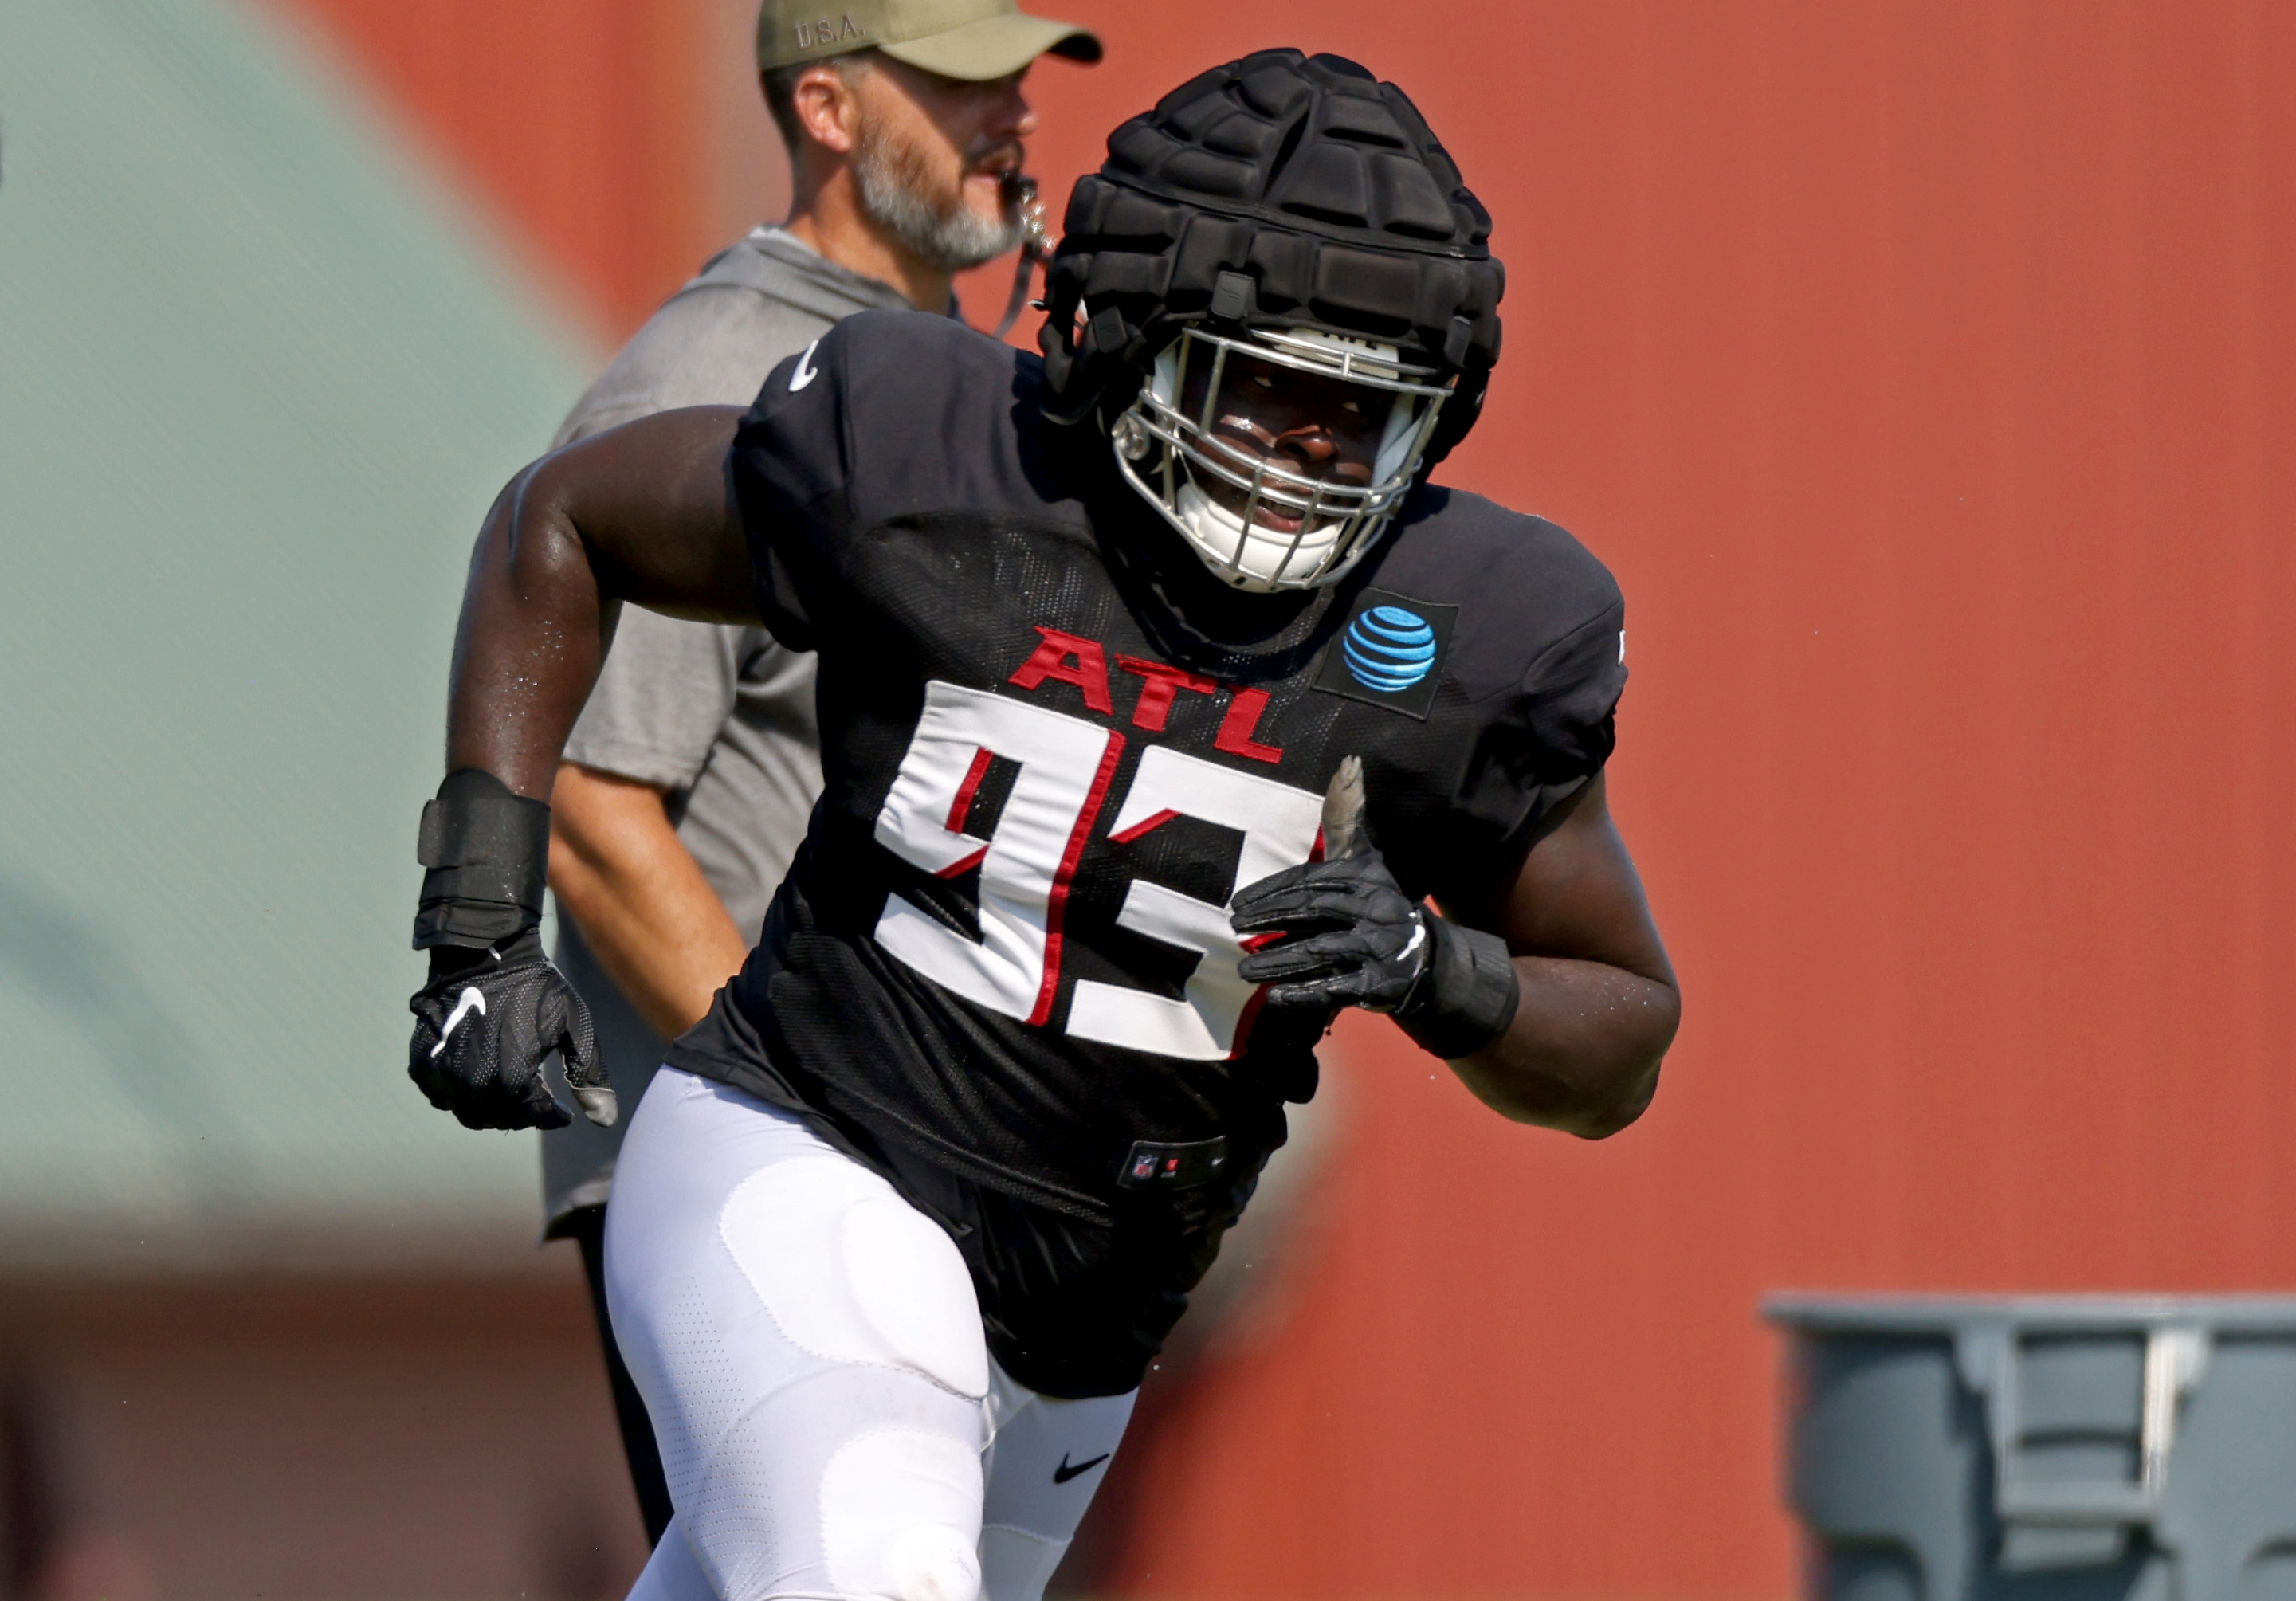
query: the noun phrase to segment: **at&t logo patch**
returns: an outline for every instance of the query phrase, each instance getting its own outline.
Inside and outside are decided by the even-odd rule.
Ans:
[[[1441,668],[1458,608],[1375,589],[1366,589],[1357,596],[1346,623],[1329,648],[1316,680],[1316,688],[1423,719],[1428,714],[1442,676]]]
[[[1350,623],[1342,639],[1342,655],[1351,675],[1366,688],[1390,693],[1410,688],[1427,677],[1438,654],[1434,629],[1418,614],[1399,606],[1375,605],[1360,612]]]

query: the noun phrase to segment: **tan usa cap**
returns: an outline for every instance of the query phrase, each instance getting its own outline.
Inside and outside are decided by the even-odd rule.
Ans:
[[[1018,72],[1047,51],[1086,64],[1099,62],[1103,49],[1096,35],[1079,26],[1021,12],[1015,0],[762,0],[758,22],[757,53],[759,69],[767,71],[871,47],[906,64],[954,78],[984,82]]]

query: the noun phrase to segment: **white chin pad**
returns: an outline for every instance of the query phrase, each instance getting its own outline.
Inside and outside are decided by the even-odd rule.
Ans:
[[[1294,536],[1254,524],[1247,530],[1240,517],[1213,499],[1192,480],[1180,484],[1175,499],[1183,531],[1219,577],[1242,587],[1267,587],[1275,583],[1279,567],[1289,582],[1299,583],[1303,575],[1316,571],[1336,537],[1339,524],[1329,522],[1308,530],[1294,546]],[[1239,554],[1238,534],[1244,534]]]
[[[979,1454],[944,1434],[896,1428],[864,1435],[842,1447],[831,1460],[823,1476],[821,1514],[828,1575],[840,1596],[885,1597],[891,1601],[978,1601],[982,1580],[977,1550],[983,1485]]]
[[[726,1200],[719,1219],[719,1236],[783,1334],[797,1347],[824,1359],[909,1371],[967,1399],[979,1400],[988,1391],[988,1357],[975,1294],[961,1255],[943,1230],[903,1202],[882,1178],[840,1157],[804,1157],[775,1163],[748,1177]]]

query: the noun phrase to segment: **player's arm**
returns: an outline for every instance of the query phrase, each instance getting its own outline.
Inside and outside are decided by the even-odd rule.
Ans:
[[[418,1022],[410,1045],[409,1074],[434,1104],[472,1128],[558,1127],[571,1116],[553,1096],[540,1068],[552,1051],[562,1054],[569,1088],[591,1121],[610,1125],[619,1114],[585,1006],[543,956],[537,932],[552,821],[547,802],[562,749],[601,667],[616,605],[627,602],[701,620],[755,621],[748,551],[726,477],[729,449],[742,412],[724,406],[657,414],[565,448],[529,467],[499,496],[481,531],[469,570],[450,681],[447,776],[423,815],[418,853],[425,873],[414,943],[430,953],[430,980],[409,1002]]]
[[[750,950],[727,911],[670,823],[662,790],[641,781],[568,762],[560,766],[552,800],[549,881],[562,913],[572,917],[601,965],[658,1035],[673,1039],[704,1016],[716,992],[742,965]]]
[[[614,605],[624,601],[676,616],[713,621],[754,622],[758,620],[747,549],[727,480],[727,454],[742,412],[735,407],[698,407],[647,416],[556,452],[529,467],[504,489],[486,521],[472,561],[456,638],[449,701],[447,768],[489,772],[519,796],[547,801],[562,747],[600,668]]]
[[[1519,987],[1513,1016],[1495,1040],[1451,1063],[1464,1082],[1484,1102],[1511,1118],[1598,1138],[1617,1131],[1638,1118],[1655,1091],[1661,1060],[1679,1025],[1680,993],[1635,867],[1607,807],[1604,776],[1599,773],[1569,802],[1562,819],[1531,850],[1513,883],[1442,899],[1443,914],[1463,927],[1495,934],[1504,940]]]
[[[1370,842],[1340,843],[1327,860],[1270,875],[1234,898],[1234,924],[1242,935],[1280,934],[1239,965],[1245,980],[1268,985],[1269,1006],[1317,1007],[1353,1005],[1388,1013],[1423,1047],[1450,1062],[1472,1093],[1508,1117],[1601,1138],[1631,1123],[1647,1104],[1679,1019],[1679,994],[1630,859],[1609,815],[1600,773],[1572,797],[1510,880],[1446,892],[1440,914],[1406,897]],[[1326,839],[1359,834],[1326,805]]]

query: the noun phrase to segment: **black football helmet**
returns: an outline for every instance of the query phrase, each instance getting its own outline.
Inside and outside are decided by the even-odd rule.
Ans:
[[[1044,349],[1046,412],[1063,423],[1098,415],[1107,427],[1121,472],[1224,580],[1249,591],[1313,587],[1335,582],[1369,549],[1404,496],[1472,426],[1499,349],[1504,268],[1488,250],[1488,217],[1406,94],[1349,60],[1286,49],[1260,52],[1193,78],[1111,135],[1107,161],[1075,186],[1048,279]],[[1249,429],[1252,394],[1285,385],[1337,398],[1360,427],[1359,464],[1345,477],[1235,442]]]

